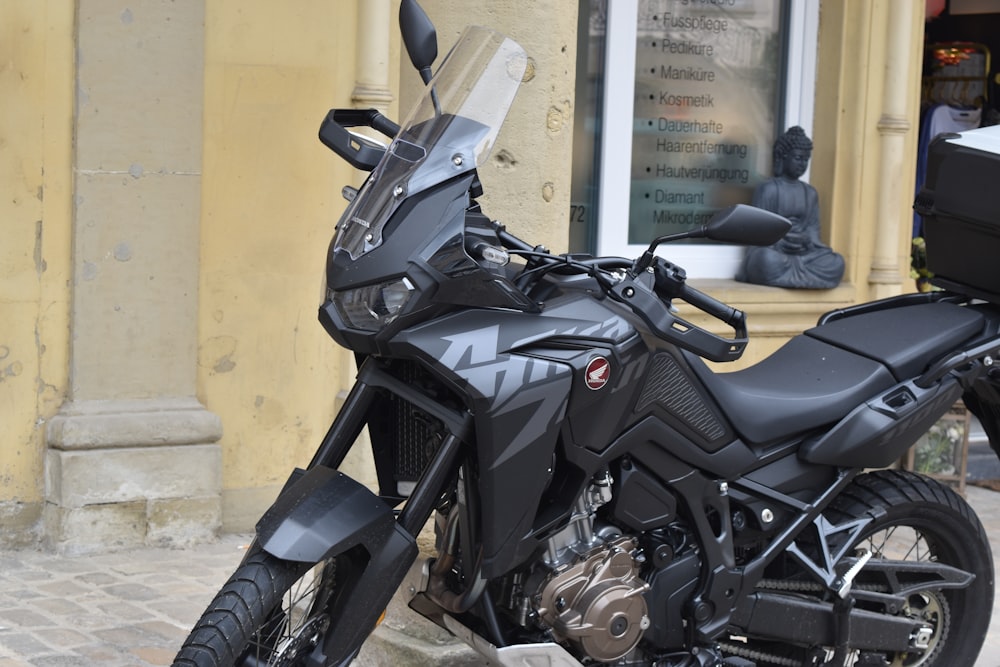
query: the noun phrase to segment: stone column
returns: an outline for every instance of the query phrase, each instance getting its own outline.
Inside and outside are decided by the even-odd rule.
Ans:
[[[910,105],[913,98],[909,74],[912,68],[912,45],[919,35],[914,35],[914,13],[917,9],[916,3],[910,2],[891,3],[892,16],[886,23],[886,49],[881,114],[877,124],[880,152],[878,178],[879,188],[876,212],[876,230],[874,254],[868,279],[874,298],[884,298],[900,293],[908,265],[901,265],[900,243],[901,225],[912,218],[910,208],[901,204],[912,199],[912,182],[913,172],[906,154],[907,141],[912,130]],[[904,193],[904,184],[909,184],[908,192]]]
[[[84,551],[146,543],[183,542],[213,537],[221,521],[221,483],[220,420],[196,399],[199,247],[204,51],[204,2],[78,0],[73,230],[73,261],[69,399],[47,428],[45,533],[50,544],[63,551]]]
[[[357,32],[357,57],[355,86],[352,92],[352,101],[357,108],[376,108],[385,115],[394,99],[389,87],[390,71],[390,46],[391,24],[395,19],[392,13],[389,0],[368,0],[358,3]]]

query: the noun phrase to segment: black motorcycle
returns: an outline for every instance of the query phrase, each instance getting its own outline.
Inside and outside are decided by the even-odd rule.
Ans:
[[[336,342],[357,353],[357,381],[307,469],[296,471],[257,527],[256,542],[186,639],[175,666],[349,665],[408,573],[419,582],[408,597],[409,607],[466,641],[494,665],[734,666],[867,665],[958,667],[973,665],[988,629],[994,588],[992,556],[983,527],[968,505],[947,486],[918,474],[889,468],[960,398],[978,416],[995,443],[1000,442],[1000,379],[993,364],[1000,353],[1000,308],[959,282],[948,291],[906,295],[832,312],[760,363],[734,373],[714,373],[704,361],[735,361],[748,343],[745,315],[686,284],[685,271],[654,253],[661,243],[690,237],[749,245],[772,245],[790,228],[784,218],[744,205],[721,211],[705,227],[655,240],[639,259],[552,254],[519,239],[480,211],[477,167],[484,163],[523,75],[527,56],[515,42],[485,28],[468,28],[432,78],[437,49],[434,28],[413,0],[403,0],[400,19],[407,50],[428,86],[402,127],[371,110],[332,110],[320,128],[321,141],[370,176],[359,190],[344,188],[347,206],[329,250],[320,322]],[[336,470],[367,427],[380,486],[377,494]],[[733,337],[723,337],[683,320],[671,302],[683,301],[729,325]],[[416,537],[432,518],[435,553],[419,554]],[[392,139],[388,147],[347,128],[368,126]]]

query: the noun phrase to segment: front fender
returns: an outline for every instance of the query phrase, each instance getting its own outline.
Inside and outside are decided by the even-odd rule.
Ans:
[[[317,466],[307,471],[294,473],[277,499],[257,523],[256,530],[258,542],[264,550],[281,559],[300,562],[316,563],[359,545],[363,546],[375,562],[387,557],[392,561],[407,560],[407,565],[415,559],[417,550],[414,538],[405,532],[396,522],[391,508],[364,486],[340,472],[323,466]]]
[[[257,524],[257,541],[264,551],[285,560],[314,563],[351,551],[350,560],[358,557],[358,546],[368,558],[344,590],[332,600],[328,612],[333,621],[324,640],[322,664],[344,667],[349,664],[370,632],[416,558],[418,551],[415,539],[396,522],[391,508],[364,486],[338,471],[322,466],[317,466],[307,471],[294,473],[278,498]]]

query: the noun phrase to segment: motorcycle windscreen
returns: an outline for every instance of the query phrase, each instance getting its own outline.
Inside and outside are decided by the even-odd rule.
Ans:
[[[479,27],[469,27],[463,34],[425,90],[381,160],[341,218],[333,249],[346,251],[354,260],[382,244],[384,227],[392,214],[405,199],[480,166],[489,155],[526,69],[527,55],[517,43],[494,31]]]

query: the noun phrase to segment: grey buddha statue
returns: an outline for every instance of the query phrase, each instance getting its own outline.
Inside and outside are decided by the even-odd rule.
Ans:
[[[812,143],[801,127],[795,126],[779,136],[774,145],[774,178],[764,181],[754,189],[752,205],[783,215],[792,223],[792,227],[782,240],[771,246],[750,248],[736,279],[745,282],[782,287],[811,289],[832,288],[839,284],[844,272],[845,265],[842,257],[820,241],[820,230],[818,196],[815,188],[799,179],[805,172],[812,154]]]

